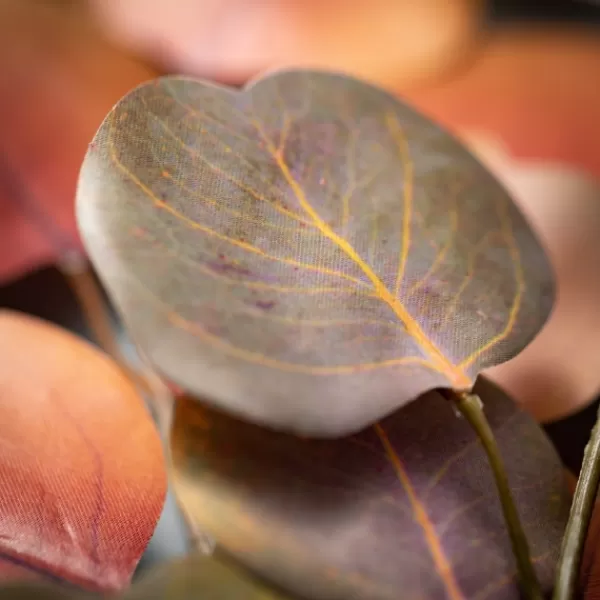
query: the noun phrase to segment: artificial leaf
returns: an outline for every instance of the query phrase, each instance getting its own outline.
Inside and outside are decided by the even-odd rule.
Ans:
[[[204,600],[292,600],[290,597],[270,588],[230,560],[222,557],[195,555],[191,555],[184,558],[160,565],[123,593],[115,598],[122,600],[196,600],[200,598]],[[18,583],[10,585],[0,586],[0,594],[3,600],[85,600],[90,598],[84,593],[76,593],[61,586],[45,584]]]
[[[204,600],[292,600],[289,596],[273,589],[250,575],[242,568],[226,558],[213,556],[192,555],[179,560],[162,565],[134,586],[123,595],[123,600],[195,600],[200,597]]]
[[[495,179],[451,136],[385,92],[348,77],[317,71],[287,71],[264,77],[240,92],[184,78],[163,78],[135,89],[110,113],[92,143],[82,168],[78,190],[78,220],[89,253],[136,339],[160,372],[186,389],[248,419],[313,435],[337,435],[354,431],[433,388],[470,389],[480,368],[511,358],[529,342],[547,318],[553,300],[552,278],[546,257],[519,211]]]
[[[434,391],[375,425],[353,436],[334,440],[303,439],[243,422],[184,398],[177,402],[172,435],[173,487],[194,524],[215,536],[218,544],[244,564],[282,588],[318,600],[414,600],[516,600],[520,597],[513,554],[485,453],[466,421],[454,417],[451,405]],[[510,482],[544,591],[552,590],[554,570],[569,507],[569,495],[560,461],[550,443],[536,423],[497,388],[483,379],[475,388],[484,401],[488,416],[506,461]]]
[[[306,65],[345,70],[379,82],[402,84],[435,80],[445,76],[481,45],[480,24],[482,5],[471,0],[420,0],[417,4],[411,0],[354,0],[350,11],[345,0],[308,1],[286,0],[258,4],[244,0],[178,0],[176,11],[169,0],[155,0],[150,4],[144,0],[90,0],[111,36],[126,45],[157,60],[171,72],[214,76],[221,81],[242,82],[262,70],[273,66]]]
[[[129,582],[131,575],[152,534],[161,512],[166,490],[166,477],[160,440],[142,400],[119,368],[102,353],[70,334],[42,321],[3,310],[0,314],[0,447],[0,481],[2,489],[0,507],[0,558],[45,577],[57,579],[85,588],[110,591],[122,588]]]
[[[155,76],[156,72],[114,48],[105,41],[81,3],[31,0],[1,0],[0,6],[0,100],[0,284],[37,267],[55,262],[61,253],[81,247],[74,218],[74,200],[77,174],[89,140],[112,105],[132,86]]]

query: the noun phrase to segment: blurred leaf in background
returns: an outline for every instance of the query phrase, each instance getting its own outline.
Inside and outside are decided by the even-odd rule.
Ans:
[[[115,364],[105,355],[69,333],[37,319],[3,310],[0,314],[0,510],[0,578],[53,579],[92,590],[113,591],[126,587],[155,527],[163,506],[166,487],[166,475],[160,439],[141,398]]]
[[[78,2],[44,2],[36,0],[1,0],[0,5],[0,284],[35,268],[55,261],[57,252],[80,247],[74,219],[75,186],[79,169],[88,144],[108,110],[126,92],[140,82],[153,77],[153,71],[107,43]]]
[[[204,407],[193,399],[183,398],[177,402],[172,437],[173,485],[192,522],[213,535],[222,548],[266,578],[287,589],[321,600],[369,599],[390,600],[419,598],[429,600],[442,599],[517,600],[520,596],[511,548],[485,453],[466,420],[456,418],[449,403],[435,391],[406,406],[377,425],[351,436],[333,440],[303,439],[266,430]],[[476,387],[501,448],[516,501],[544,590],[550,590],[569,503],[563,468],[550,443],[537,424],[494,385],[482,379]]]

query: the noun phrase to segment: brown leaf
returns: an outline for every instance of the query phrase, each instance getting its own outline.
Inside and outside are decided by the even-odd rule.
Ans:
[[[315,66],[345,71],[377,81],[405,85],[440,79],[462,65],[483,42],[480,30],[483,5],[475,0],[420,0],[417,4],[412,0],[353,0],[350,11],[346,0],[280,0],[264,3],[242,0],[179,0],[175,11],[171,0],[153,0],[151,4],[143,0],[90,0],[112,37],[144,54],[150,55],[167,67],[167,71],[214,77],[231,82],[242,82],[263,70],[278,66]]]
[[[203,600],[292,600],[288,596],[268,587],[260,581],[253,578],[239,566],[222,557],[195,555],[191,555],[182,559],[162,565],[123,595],[122,600],[195,600],[199,598]]]
[[[166,477],[160,440],[142,400],[118,368],[102,353],[70,334],[36,319],[0,310],[0,488],[0,557],[43,576],[98,590],[116,590],[126,585],[153,532],[162,509],[166,488]]]
[[[79,2],[63,2],[31,0],[0,0],[0,159],[0,284],[25,272],[56,261],[65,250],[81,248],[74,216],[74,198],[78,171],[88,143],[108,110],[132,86],[156,76],[156,72],[111,47],[101,36]]]
[[[293,600],[270,588],[247,573],[240,567],[221,557],[208,557],[200,555],[191,555],[184,558],[161,565],[125,592],[115,598],[122,600],[196,600],[200,598],[204,600]],[[54,585],[22,583],[0,587],[0,594],[4,600],[85,600],[90,596],[72,592]]]
[[[249,419],[310,434],[337,435],[356,430],[436,387],[471,389],[478,370],[513,357],[531,340],[548,316],[552,302],[552,277],[545,255],[519,211],[493,177],[452,137],[386,93],[356,80],[323,72],[287,71],[261,79],[241,93],[184,78],[164,78],[135,89],[110,113],[92,144],[82,168],[78,193],[79,224],[92,258],[137,340],[164,375],[192,392]]]
[[[319,600],[403,600],[422,599],[515,600],[520,598],[514,559],[486,456],[467,422],[453,416],[451,406],[434,391],[371,428],[339,440],[307,440],[263,429],[200,406],[195,400],[181,399],[177,406],[172,437],[174,489],[188,514],[234,557],[283,588]],[[542,430],[497,388],[483,379],[475,388],[482,398],[507,464],[510,481],[545,593],[552,589],[554,571],[570,501],[561,464]]]

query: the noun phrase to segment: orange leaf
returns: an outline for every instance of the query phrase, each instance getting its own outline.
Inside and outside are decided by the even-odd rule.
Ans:
[[[0,398],[0,478],[2,493],[0,508],[0,557],[43,574],[93,589],[116,590],[126,585],[153,532],[162,509],[166,488],[166,479],[160,440],[143,402],[115,364],[93,347],[72,335],[44,322],[4,310],[0,315]]]
[[[514,157],[571,164],[600,178],[600,89],[595,75],[600,71],[600,40],[595,31],[524,27],[492,36],[488,44],[471,68],[443,84],[402,92],[404,96],[429,115],[453,130],[463,133],[498,133]]]
[[[0,2],[0,96],[2,103],[0,114],[0,274],[0,283],[42,264],[52,263],[66,247],[79,248],[79,243],[74,216],[75,186],[79,167],[88,143],[104,115],[126,90],[153,75],[152,71],[110,47],[102,38],[76,3],[48,3],[25,0],[17,2]]]

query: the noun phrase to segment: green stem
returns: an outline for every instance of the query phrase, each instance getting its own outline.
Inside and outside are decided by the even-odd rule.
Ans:
[[[600,481],[600,410],[596,422],[585,450],[582,467],[575,491],[570,513],[561,549],[554,592],[552,600],[572,600],[576,597],[577,592],[582,555]]]
[[[478,395],[467,393],[452,393],[451,398],[455,403],[460,413],[470,424],[480,439],[488,458],[494,477],[517,564],[518,574],[524,595],[527,600],[543,600],[543,594],[532,563],[528,543],[511,492],[507,475],[495,437],[483,410],[483,405]]]

